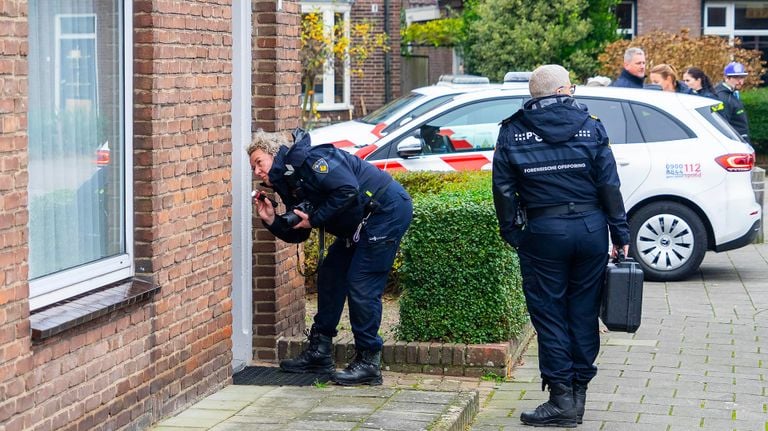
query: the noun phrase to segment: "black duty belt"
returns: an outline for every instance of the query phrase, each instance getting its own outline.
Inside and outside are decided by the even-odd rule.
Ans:
[[[570,203],[566,204],[545,207],[531,208],[527,208],[526,212],[528,220],[544,216],[556,216],[573,214],[602,209],[598,204],[578,204]]]

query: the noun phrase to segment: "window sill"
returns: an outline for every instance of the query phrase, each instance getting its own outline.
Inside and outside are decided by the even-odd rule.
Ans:
[[[50,306],[33,311],[30,315],[33,342],[41,341],[71,328],[85,323],[112,312],[146,300],[152,297],[160,288],[146,281],[134,278],[129,278],[70,299],[52,304]]]

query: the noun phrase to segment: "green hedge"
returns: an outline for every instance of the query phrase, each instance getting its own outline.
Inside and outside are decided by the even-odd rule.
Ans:
[[[490,174],[486,173],[454,173],[450,174],[416,173],[410,179],[397,178],[405,184],[416,177],[421,187],[430,188],[437,184],[438,193],[414,193],[414,220],[401,245],[402,261],[399,274],[403,294],[400,299],[400,322],[397,335],[404,341],[435,341],[469,343],[499,342],[508,340],[519,334],[528,319],[526,312],[517,257],[513,249],[503,242],[499,234],[490,188]]]
[[[758,88],[747,91],[742,94],[742,100],[748,115],[750,136],[753,145],[758,152],[764,153],[768,152],[768,88]]]

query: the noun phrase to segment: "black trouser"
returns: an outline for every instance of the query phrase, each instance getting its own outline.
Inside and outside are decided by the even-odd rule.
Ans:
[[[536,330],[539,347],[539,366],[542,378],[545,382],[570,384],[575,380],[586,384],[598,373],[594,362],[599,351],[600,340],[598,319],[601,293],[608,256],[608,232],[606,218],[600,210],[587,213],[553,217],[545,216],[529,220],[518,251],[523,279],[523,287],[532,324]]]
[[[348,301],[351,327],[354,335],[356,348],[360,350],[380,351],[384,340],[377,334],[381,323],[382,307],[382,294],[400,242],[411,222],[413,210],[411,199],[399,183],[392,182],[385,193],[377,200],[381,206],[369,217],[366,227],[362,229],[358,243],[350,243],[344,239],[337,239],[329,248],[328,254],[318,271],[318,311],[314,318],[320,332],[333,336],[340,319],[345,301]]]

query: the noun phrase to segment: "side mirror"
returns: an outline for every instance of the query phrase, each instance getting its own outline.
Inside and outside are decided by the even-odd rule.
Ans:
[[[408,136],[401,141],[397,146],[397,152],[398,156],[402,158],[406,158],[421,155],[423,151],[421,140],[415,136]]]

